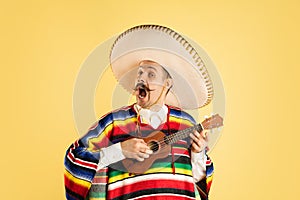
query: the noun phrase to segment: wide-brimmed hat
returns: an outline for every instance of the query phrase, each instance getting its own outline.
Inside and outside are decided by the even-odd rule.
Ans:
[[[141,61],[148,60],[156,62],[165,68],[169,73],[173,80],[173,86],[167,96],[165,102],[166,104],[171,105],[185,109],[194,109],[202,107],[210,103],[213,96],[213,88],[212,83],[204,62],[201,57],[192,46],[188,40],[184,38],[178,33],[171,29],[160,25],[140,25],[127,30],[117,37],[112,47],[110,55],[110,59],[112,70],[117,79],[124,88],[130,92],[132,92],[134,87],[136,76],[137,78],[137,70]]]

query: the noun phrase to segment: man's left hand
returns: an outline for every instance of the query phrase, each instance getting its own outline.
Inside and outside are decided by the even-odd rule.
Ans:
[[[202,131],[199,133],[198,131],[194,131],[194,132],[190,134],[190,136],[192,139],[191,149],[194,153],[198,153],[205,149],[207,146],[208,140],[207,136],[207,132]]]

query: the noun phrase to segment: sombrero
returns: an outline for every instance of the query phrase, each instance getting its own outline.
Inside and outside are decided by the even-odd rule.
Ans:
[[[132,92],[134,87],[134,81],[137,75],[137,71],[139,64],[142,60],[150,60],[158,63],[164,67],[169,73],[173,80],[173,86],[166,98],[165,102],[166,104],[186,109],[194,109],[202,107],[210,103],[213,96],[213,89],[212,82],[204,63],[200,56],[188,41],[178,33],[171,29],[160,25],[140,25],[127,30],[118,36],[113,45],[110,54],[110,62],[114,75],[123,87],[130,92]]]

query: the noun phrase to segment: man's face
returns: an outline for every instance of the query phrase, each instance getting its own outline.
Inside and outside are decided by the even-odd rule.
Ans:
[[[135,84],[136,85],[135,92],[137,103],[139,105],[144,108],[149,108],[154,105],[159,104],[157,105],[161,105],[164,103],[166,96],[167,91],[169,86],[171,85],[170,78],[168,78],[167,73],[158,63],[151,61],[142,61],[141,63],[140,61],[140,66],[137,73],[137,78]]]

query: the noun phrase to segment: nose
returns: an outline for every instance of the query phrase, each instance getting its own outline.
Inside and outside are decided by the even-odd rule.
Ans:
[[[137,80],[138,83],[145,83],[144,79],[143,79],[139,77]]]
[[[146,82],[145,77],[145,73],[141,74],[140,73],[137,77],[137,82],[140,83],[145,83]]]
[[[143,78],[141,77],[143,76],[138,75],[135,82],[135,86],[137,86],[139,84],[145,84],[145,82]]]

